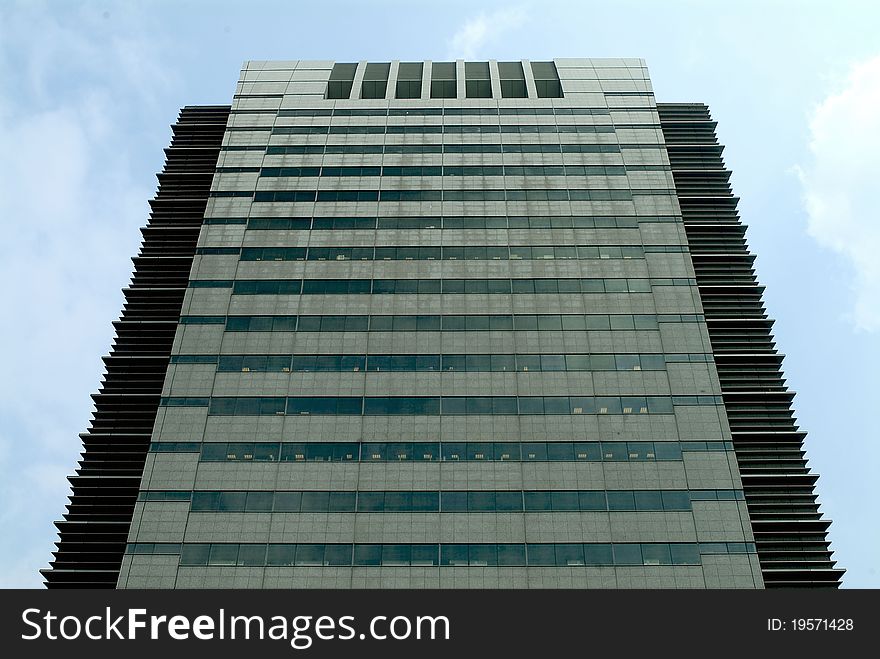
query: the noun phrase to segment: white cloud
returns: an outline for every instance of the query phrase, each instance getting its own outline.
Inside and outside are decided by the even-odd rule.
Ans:
[[[855,299],[852,314],[852,322],[859,330],[872,331],[880,330],[880,220],[877,209],[877,155],[880,151],[880,124],[877,119],[877,109],[880,105],[880,55],[853,65],[839,92],[827,96],[815,109],[810,122],[812,160],[798,168],[808,215],[808,232],[816,241],[842,255],[852,265],[854,276],[852,284]]]
[[[503,33],[518,27],[526,21],[527,13],[523,7],[514,7],[496,11],[489,14],[482,13],[468,20],[458,29],[449,42],[449,59],[476,60],[484,47],[499,39]]]

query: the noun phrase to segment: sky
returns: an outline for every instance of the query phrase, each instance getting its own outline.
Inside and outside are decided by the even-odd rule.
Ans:
[[[123,298],[136,250],[179,106],[229,103],[244,59],[414,60],[479,59],[550,59],[554,57],[645,57],[658,102],[705,102],[711,108],[753,252],[789,384],[801,427],[808,431],[806,449],[825,516],[833,520],[830,538],[849,588],[880,588],[880,446],[871,414],[876,410],[880,367],[880,230],[874,197],[880,129],[880,2],[689,1],[465,2],[321,2],[257,1],[48,2],[0,0],[0,227],[0,282],[4,312],[0,320],[0,344],[5,346],[6,375],[0,385],[0,587],[39,587],[56,537],[52,522],[62,516],[72,473],[93,408],[90,394],[97,390]]]

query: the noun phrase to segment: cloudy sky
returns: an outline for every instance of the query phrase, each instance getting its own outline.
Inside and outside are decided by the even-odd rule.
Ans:
[[[880,223],[873,200],[880,143],[880,7],[876,2],[689,1],[465,2],[184,2],[49,2],[0,0],[0,218],[5,238],[0,244],[0,277],[5,311],[0,323],[7,375],[0,383],[0,587],[38,587],[55,538],[52,522],[63,513],[67,483],[80,449],[78,434],[86,429],[112,332],[147,209],[179,106],[229,102],[243,59],[419,60],[628,56],[647,58],[658,101],[698,101],[710,104],[740,204],[776,334],[802,427],[808,431],[807,449],[825,515],[834,520],[830,536],[850,587],[880,587],[876,558],[880,544],[880,438],[870,416],[877,408],[880,361]]]

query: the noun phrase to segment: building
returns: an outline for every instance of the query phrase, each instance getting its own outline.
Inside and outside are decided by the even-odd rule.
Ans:
[[[230,107],[187,107],[181,111],[130,288],[94,416],[51,568],[43,572],[49,587],[685,587],[838,587],[843,571],[835,567],[808,467],[767,317],[707,107],[656,103],[644,61],[635,59],[558,59],[551,62],[247,62]]]

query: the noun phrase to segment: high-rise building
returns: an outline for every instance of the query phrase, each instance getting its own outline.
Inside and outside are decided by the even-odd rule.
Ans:
[[[111,354],[64,521],[53,566],[44,572],[49,587],[687,587],[839,586],[842,570],[835,567],[804,454],[762,299],[707,107],[657,104],[642,59],[558,59],[551,62],[247,62],[230,107],[187,107],[181,111]]]

